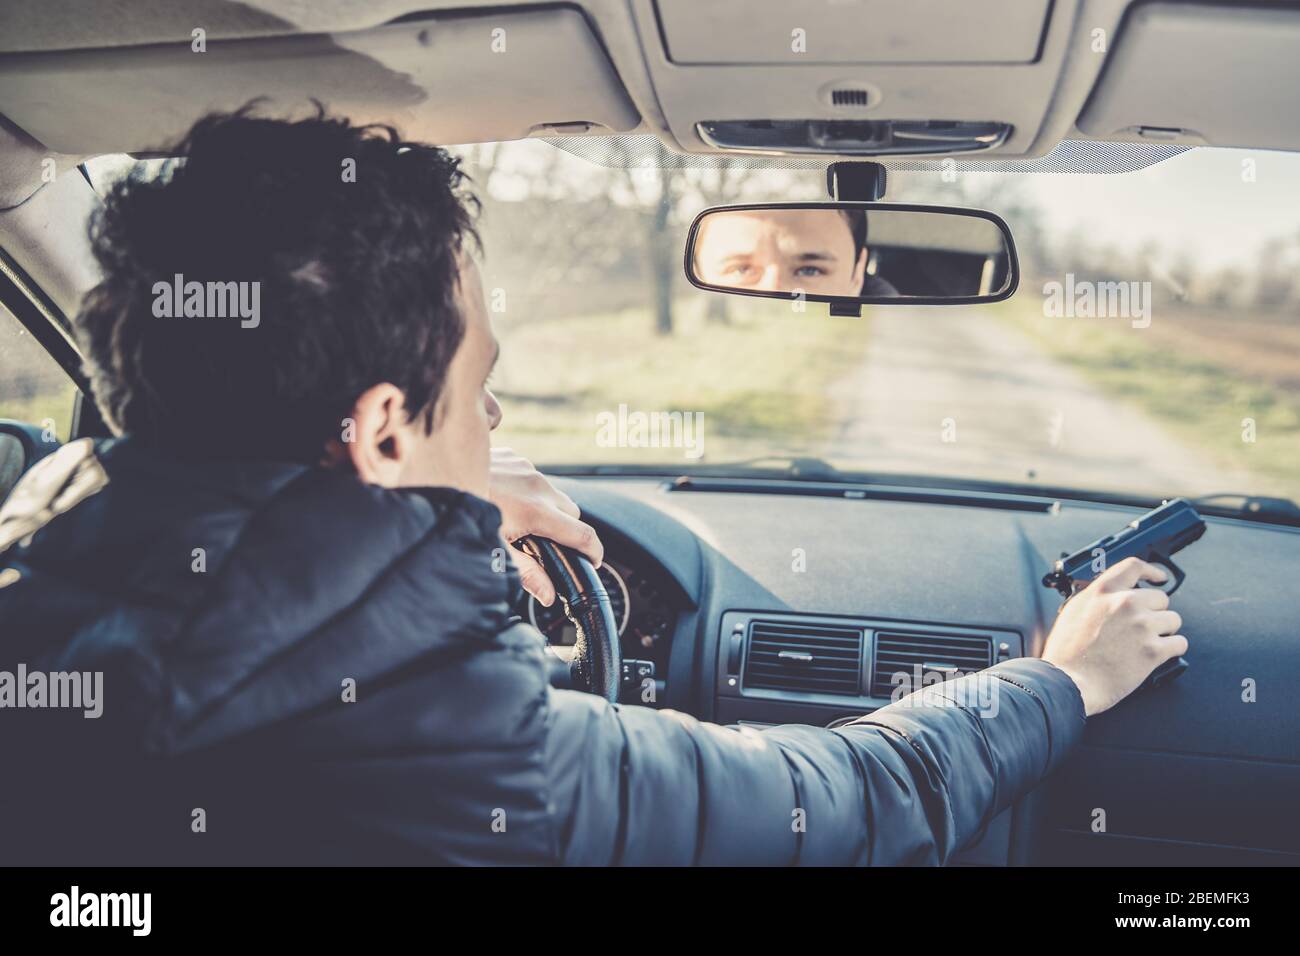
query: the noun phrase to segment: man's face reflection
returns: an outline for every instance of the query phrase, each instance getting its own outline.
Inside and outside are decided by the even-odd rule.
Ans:
[[[695,247],[696,273],[701,282],[714,286],[769,292],[803,293],[855,297],[861,292],[868,250],[857,249],[847,218],[836,210],[799,209],[733,210],[708,216],[701,224]]]

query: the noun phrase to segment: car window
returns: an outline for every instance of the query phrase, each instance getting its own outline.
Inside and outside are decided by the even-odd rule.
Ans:
[[[14,420],[37,426],[44,430],[52,429],[56,440],[62,442],[69,438],[77,388],[74,382],[9,310],[0,303],[0,418]]]

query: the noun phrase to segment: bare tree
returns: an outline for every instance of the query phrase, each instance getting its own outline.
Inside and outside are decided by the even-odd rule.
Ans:
[[[682,157],[662,149],[654,159],[635,160],[625,147],[615,147],[612,158],[622,169],[626,191],[640,212],[643,253],[653,289],[656,335],[669,336],[674,331],[673,292],[676,276],[677,250],[669,227],[673,219],[673,211],[685,180]]]
[[[1254,280],[1254,305],[1264,309],[1279,309],[1291,300],[1294,286],[1294,262],[1292,258],[1292,242],[1289,237],[1276,236],[1262,242],[1257,259]]]

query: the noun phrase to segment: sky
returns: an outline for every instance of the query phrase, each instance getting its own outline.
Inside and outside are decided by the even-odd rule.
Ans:
[[[1282,234],[1300,241],[1300,153],[1198,147],[1140,171],[1120,174],[1026,176],[1028,192],[1045,208],[1055,226],[1065,232],[1079,224],[1091,234],[1133,249],[1150,239],[1169,249],[1191,249],[1200,262],[1213,268],[1250,262],[1262,238]],[[1253,182],[1242,174],[1250,170],[1253,162]]]

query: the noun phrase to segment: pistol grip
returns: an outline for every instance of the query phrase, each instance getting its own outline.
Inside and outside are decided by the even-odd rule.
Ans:
[[[1157,667],[1145,680],[1139,689],[1156,687],[1169,682],[1179,677],[1188,669],[1189,665],[1185,658],[1180,656],[1166,661]]]

